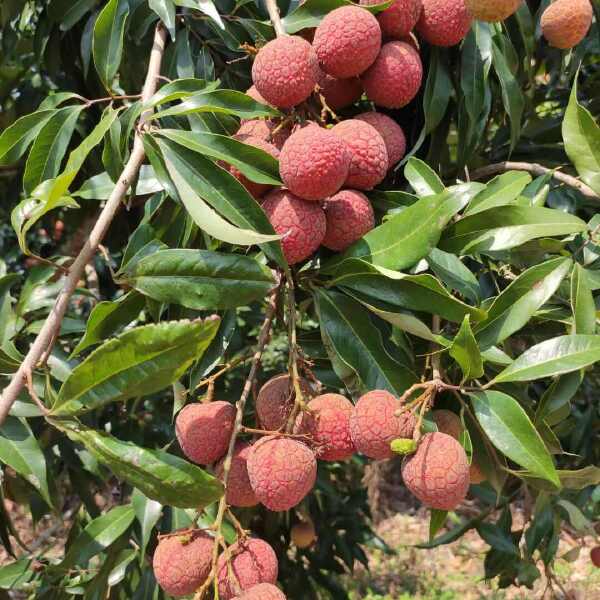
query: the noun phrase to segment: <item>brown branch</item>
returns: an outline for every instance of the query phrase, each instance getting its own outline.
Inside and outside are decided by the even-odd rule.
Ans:
[[[86,266],[95,254],[122,202],[131,184],[136,178],[139,170],[145,158],[141,127],[137,128],[135,135],[133,149],[125,167],[83,247],[71,266],[62,288],[42,328],[10,383],[4,390],[0,402],[0,425],[4,422],[14,402],[25,384],[27,374],[34,370],[41,357],[49,352],[56,337],[72,296]],[[145,82],[142,94],[142,102],[146,102],[155,93],[166,41],[166,31],[160,23],[156,29]],[[143,126],[153,112],[149,109],[142,113],[139,124]]]
[[[287,35],[282,21],[280,15],[276,0],[265,0],[266,7],[277,37]]]
[[[483,167],[474,171],[470,176],[471,180],[482,180],[498,174],[513,170],[528,172],[537,177],[549,174],[555,179],[560,182],[579,191],[585,197],[596,201],[600,200],[600,196],[590,187],[575,177],[564,173],[560,171],[548,168],[536,163],[516,162],[502,162]]]

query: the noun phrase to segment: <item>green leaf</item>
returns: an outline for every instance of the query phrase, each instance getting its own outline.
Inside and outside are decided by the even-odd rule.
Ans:
[[[430,513],[429,534],[429,541],[431,542],[434,538],[437,532],[439,531],[446,521],[449,512],[436,509],[431,509]]]
[[[17,161],[24,153],[51,117],[55,114],[56,110],[40,110],[17,119],[14,123],[5,129],[0,136],[0,165],[9,165]]]
[[[476,196],[465,211],[464,215],[472,215],[495,207],[515,204],[523,191],[532,180],[530,173],[515,171],[510,171],[492,179],[487,185],[485,189]]]
[[[427,261],[431,269],[438,278],[448,287],[462,295],[467,299],[474,303],[479,303],[481,299],[481,292],[479,284],[476,278],[473,274],[462,262],[457,256],[442,251],[434,247],[427,257]]]
[[[175,40],[176,35],[175,28],[175,6],[172,0],[149,0],[148,5],[159,17],[165,26],[169,31],[172,40]]]
[[[564,258],[556,258],[534,266],[524,272],[496,297],[488,310],[488,316],[487,320],[476,326],[474,331],[477,340],[482,348],[487,348],[501,342],[526,325],[539,308],[547,302],[554,294],[562,281],[568,274],[572,265],[572,260]]]
[[[596,193],[600,195],[600,127],[590,112],[577,101],[578,74],[574,80],[569,103],[562,126],[562,134],[566,153],[584,182],[592,188]]]
[[[193,9],[199,10],[211,18],[217,25],[221,29],[225,29],[224,24],[212,0],[173,0],[176,5]]]
[[[89,199],[106,200],[114,190],[115,184],[108,173],[104,172],[85,181],[81,188],[72,194],[72,196],[84,199]],[[156,177],[153,167],[150,165],[142,165],[136,185],[136,194],[141,196],[152,194],[163,190],[162,186]]]
[[[574,318],[572,332],[578,334],[594,334],[596,329],[596,308],[593,295],[587,280],[587,272],[578,262],[574,267],[571,278],[571,306]]]
[[[203,250],[179,249],[166,249],[148,255],[133,264],[128,264],[123,274],[124,281],[143,294],[161,302],[179,304],[197,310],[230,308],[247,304],[265,297],[274,286],[274,282],[269,270],[252,258],[233,254],[220,253]]]
[[[482,523],[478,525],[477,530],[482,539],[493,548],[505,554],[516,556],[520,555],[518,547],[514,543],[510,534],[499,527],[495,524],[489,523]]]
[[[446,113],[453,90],[452,81],[446,65],[442,57],[443,50],[432,46],[429,68],[423,101],[423,109],[425,117],[425,126],[424,131],[426,135],[434,131],[442,121]]]
[[[46,462],[45,457],[34,435],[26,421],[9,415],[6,420],[0,427],[0,461],[9,466],[22,476],[35,488],[50,507],[55,507],[50,495]]]
[[[99,408],[109,403],[146,395],[159,391],[172,384],[189,368],[194,361],[199,359],[209,345],[218,328],[219,319],[201,321],[189,321],[167,322],[140,327],[130,330],[103,344],[73,370],[60,389],[52,414],[57,415],[71,415],[83,413]]]
[[[140,560],[141,564],[145,562],[146,551],[153,529],[161,517],[163,508],[162,503],[150,499],[137,489],[132,492],[131,502],[141,529]]]
[[[19,590],[24,588],[35,576],[33,568],[34,559],[22,558],[13,562],[0,567],[0,589],[7,590]]]
[[[411,157],[406,164],[404,171],[404,175],[411,186],[419,196],[429,196],[443,193],[446,189],[443,183],[435,172],[426,163],[419,159]]]
[[[587,224],[576,216],[557,210],[545,208],[518,206],[501,206],[463,218],[447,230],[440,244],[440,248],[448,252],[461,255],[504,250],[517,247],[531,240],[544,237],[561,236],[587,231]]]
[[[581,490],[594,485],[600,485],[600,467],[589,465],[588,466],[577,470],[559,470],[558,473],[561,483],[566,489],[577,490]]]
[[[65,429],[68,436],[75,441],[84,445],[94,458],[109,468],[115,476],[127,482],[139,490],[148,498],[167,506],[198,509],[219,499],[223,493],[223,486],[220,481],[197,466],[183,459],[163,451],[143,448],[129,442],[123,442],[104,432],[68,425]],[[135,514],[131,508],[133,520]]]
[[[146,105],[150,108],[161,104],[188,97],[199,92],[206,92],[215,90],[218,86],[218,82],[208,82],[204,79],[188,78],[182,78],[170,82],[162,86],[150,99]]]
[[[527,381],[569,373],[588,366],[600,360],[600,336],[590,335],[568,335],[554,338],[545,341],[532,347],[519,356],[510,366],[505,369],[494,379],[494,383],[507,382]]]
[[[515,399],[503,393],[495,391],[469,393],[471,398],[476,417],[489,439],[497,449],[513,461],[526,469],[532,474],[553,483],[556,487],[560,487],[560,482],[551,457],[542,439],[524,410]]]
[[[483,362],[480,350],[472,331],[469,319],[469,315],[465,315],[463,322],[459,331],[453,341],[450,347],[449,352],[459,365],[463,373],[463,381],[474,379],[481,377],[484,373]]]
[[[93,35],[93,52],[94,64],[102,82],[107,90],[111,89],[113,79],[120,66],[123,49],[123,41],[126,23],[129,12],[129,4],[127,0],[109,0],[96,19]]]
[[[538,405],[535,417],[536,423],[544,421],[549,425],[555,424],[558,420],[562,420],[570,414],[570,402],[578,390],[583,380],[583,370],[579,370],[557,378],[544,393]]]
[[[293,34],[306,28],[310,28],[317,27],[324,16],[334,9],[351,4],[348,0],[308,0],[301,4],[283,19],[283,23],[286,33]],[[365,5],[365,8],[371,9],[372,6]]]

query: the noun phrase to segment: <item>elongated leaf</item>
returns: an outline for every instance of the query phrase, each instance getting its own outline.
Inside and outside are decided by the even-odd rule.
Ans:
[[[212,91],[218,87],[218,82],[208,82],[203,79],[189,78],[182,78],[170,82],[160,88],[152,97],[148,102],[148,107],[153,107],[161,104],[188,97],[199,92],[203,92]]]
[[[0,589],[7,590],[19,590],[26,586],[35,576],[33,565],[33,559],[22,558],[18,560],[0,567]]]
[[[587,272],[580,264],[576,264],[573,270],[571,280],[571,305],[573,312],[574,319],[572,333],[583,334],[594,334],[596,327],[596,308],[593,295],[587,280]]]
[[[205,351],[218,329],[219,319],[201,321],[189,321],[167,322],[135,328],[102,345],[73,370],[62,386],[52,411],[56,415],[71,415],[83,413],[103,406],[109,403],[154,393],[170,385],[180,377]]]
[[[225,26],[212,0],[173,0],[176,5],[199,10],[211,18],[221,30],[225,29]]]
[[[127,18],[129,14],[129,4],[127,0],[109,0],[96,19],[93,35],[93,53],[94,63],[101,80],[107,89],[111,89],[112,81],[119,68],[123,49],[123,40]]]
[[[423,100],[423,108],[425,116],[425,134],[429,134],[436,129],[443,119],[448,107],[453,87],[447,66],[442,57],[443,49],[432,47],[428,73]]]
[[[172,39],[174,41],[176,36],[175,29],[175,6],[172,0],[149,0],[148,5],[159,17],[169,31]]]
[[[571,335],[553,338],[536,345],[526,351],[496,377],[494,382],[527,381],[564,374],[586,367],[600,360],[600,336],[590,335]]]
[[[468,314],[465,316],[463,322],[459,331],[455,337],[449,350],[450,355],[457,361],[463,373],[463,381],[478,378],[482,376],[484,372],[483,363],[480,350],[471,328]]]
[[[136,516],[141,528],[140,560],[143,565],[145,559],[146,549],[153,529],[156,524],[162,515],[163,507],[161,503],[150,499],[137,489],[135,489],[132,495],[131,500]]]
[[[589,465],[588,466],[577,470],[559,470],[558,474],[562,484],[566,489],[580,490],[593,485],[600,485],[600,467]]]
[[[479,303],[481,296],[481,292],[478,281],[471,271],[465,266],[457,256],[442,251],[435,247],[427,257],[427,261],[431,269],[438,278],[448,287],[461,294],[473,303]]]
[[[515,399],[503,393],[496,391],[469,393],[471,398],[476,417],[488,437],[497,449],[509,458],[526,469],[532,474],[553,483],[556,487],[560,487],[560,482],[551,457],[542,439],[525,412]]]
[[[40,110],[17,119],[14,123],[4,130],[0,136],[0,165],[8,165],[18,160],[36,137],[47,122],[53,115],[57,111],[50,109],[46,110]]]
[[[283,19],[284,28],[288,34],[293,34],[303,29],[318,26],[323,17],[332,10],[339,7],[351,4],[348,0],[306,0],[308,1],[300,5]],[[365,5],[367,9],[373,7]]]
[[[473,200],[465,211],[465,215],[470,215],[499,206],[515,204],[520,195],[532,179],[530,173],[515,171],[510,171],[495,178],[488,183],[486,189],[479,193]]]
[[[87,199],[107,200],[114,189],[115,184],[106,171],[85,181],[81,188],[72,194],[72,196]],[[136,185],[136,195],[149,195],[163,190],[162,186],[156,177],[154,170],[151,165],[142,165]]]
[[[148,498],[164,505],[183,508],[201,508],[219,499],[223,493],[223,486],[220,481],[207,473],[199,467],[183,459],[160,450],[142,448],[132,443],[120,441],[106,433],[80,427],[75,428],[69,425],[66,431],[70,438],[84,445],[94,458],[106,466],[119,478],[124,480],[142,492]],[[136,515],[132,508],[132,518]]]
[[[443,183],[435,172],[424,162],[411,156],[406,165],[404,171],[404,175],[412,187],[419,196],[429,196],[443,193],[445,190]]]

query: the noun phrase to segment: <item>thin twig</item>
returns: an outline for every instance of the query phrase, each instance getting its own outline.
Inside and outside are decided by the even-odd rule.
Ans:
[[[276,0],[265,0],[267,10],[274,29],[277,37],[287,35],[282,21],[280,15]]]

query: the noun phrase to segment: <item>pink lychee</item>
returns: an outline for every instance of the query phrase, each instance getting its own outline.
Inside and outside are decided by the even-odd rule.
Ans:
[[[272,185],[254,182],[249,179],[236,167],[230,166],[230,172],[248,191],[256,200],[262,197],[268,190],[272,189]],[[280,152],[276,146],[258,137],[253,137],[237,133],[235,137],[241,142],[264,151],[278,160]]]
[[[232,457],[232,461],[226,485],[226,500],[229,505],[237,507],[249,507],[257,505],[258,501],[250,484],[247,468],[247,461],[251,448],[251,444],[237,440]],[[223,480],[224,468],[224,458],[215,466],[215,473],[219,479]]]
[[[270,431],[277,431],[285,426],[294,405],[295,399],[294,387],[291,379],[289,375],[286,373],[273,377],[263,384],[258,393],[255,404],[255,408],[258,422],[263,429]],[[310,398],[311,392],[310,386],[307,380],[300,378],[300,386],[305,401]]]
[[[274,145],[278,149],[280,150],[291,134],[289,128],[280,126],[280,122],[274,120],[254,119],[243,122],[234,137],[238,137],[247,136],[255,138],[259,138]]]
[[[374,215],[372,206],[367,197],[361,192],[354,190],[342,190],[327,200],[325,204],[326,226],[326,233],[322,245],[334,251],[342,251],[361,238],[374,227]]]
[[[421,13],[422,7],[421,0],[394,0],[388,8],[378,14],[378,20],[384,37],[390,39],[400,39],[410,33],[415,26]],[[360,0],[360,4],[364,6],[380,4],[380,0]]]
[[[343,79],[336,78],[321,71],[319,76],[318,83],[321,92],[329,108],[335,111],[351,105],[360,99],[363,91],[362,84],[358,77]]]
[[[354,119],[362,120],[374,127],[382,137],[385,143],[388,154],[389,168],[398,163],[404,157],[406,150],[406,138],[402,129],[393,119],[388,116],[378,112],[372,111],[357,115]]]
[[[417,26],[417,30],[421,37],[431,44],[446,47],[453,46],[461,42],[466,36],[472,24],[472,17],[466,6],[465,0],[422,0],[423,8]]]
[[[233,600],[286,600],[286,597],[281,590],[274,585],[267,583],[262,583],[249,589],[240,596],[236,596]]]

